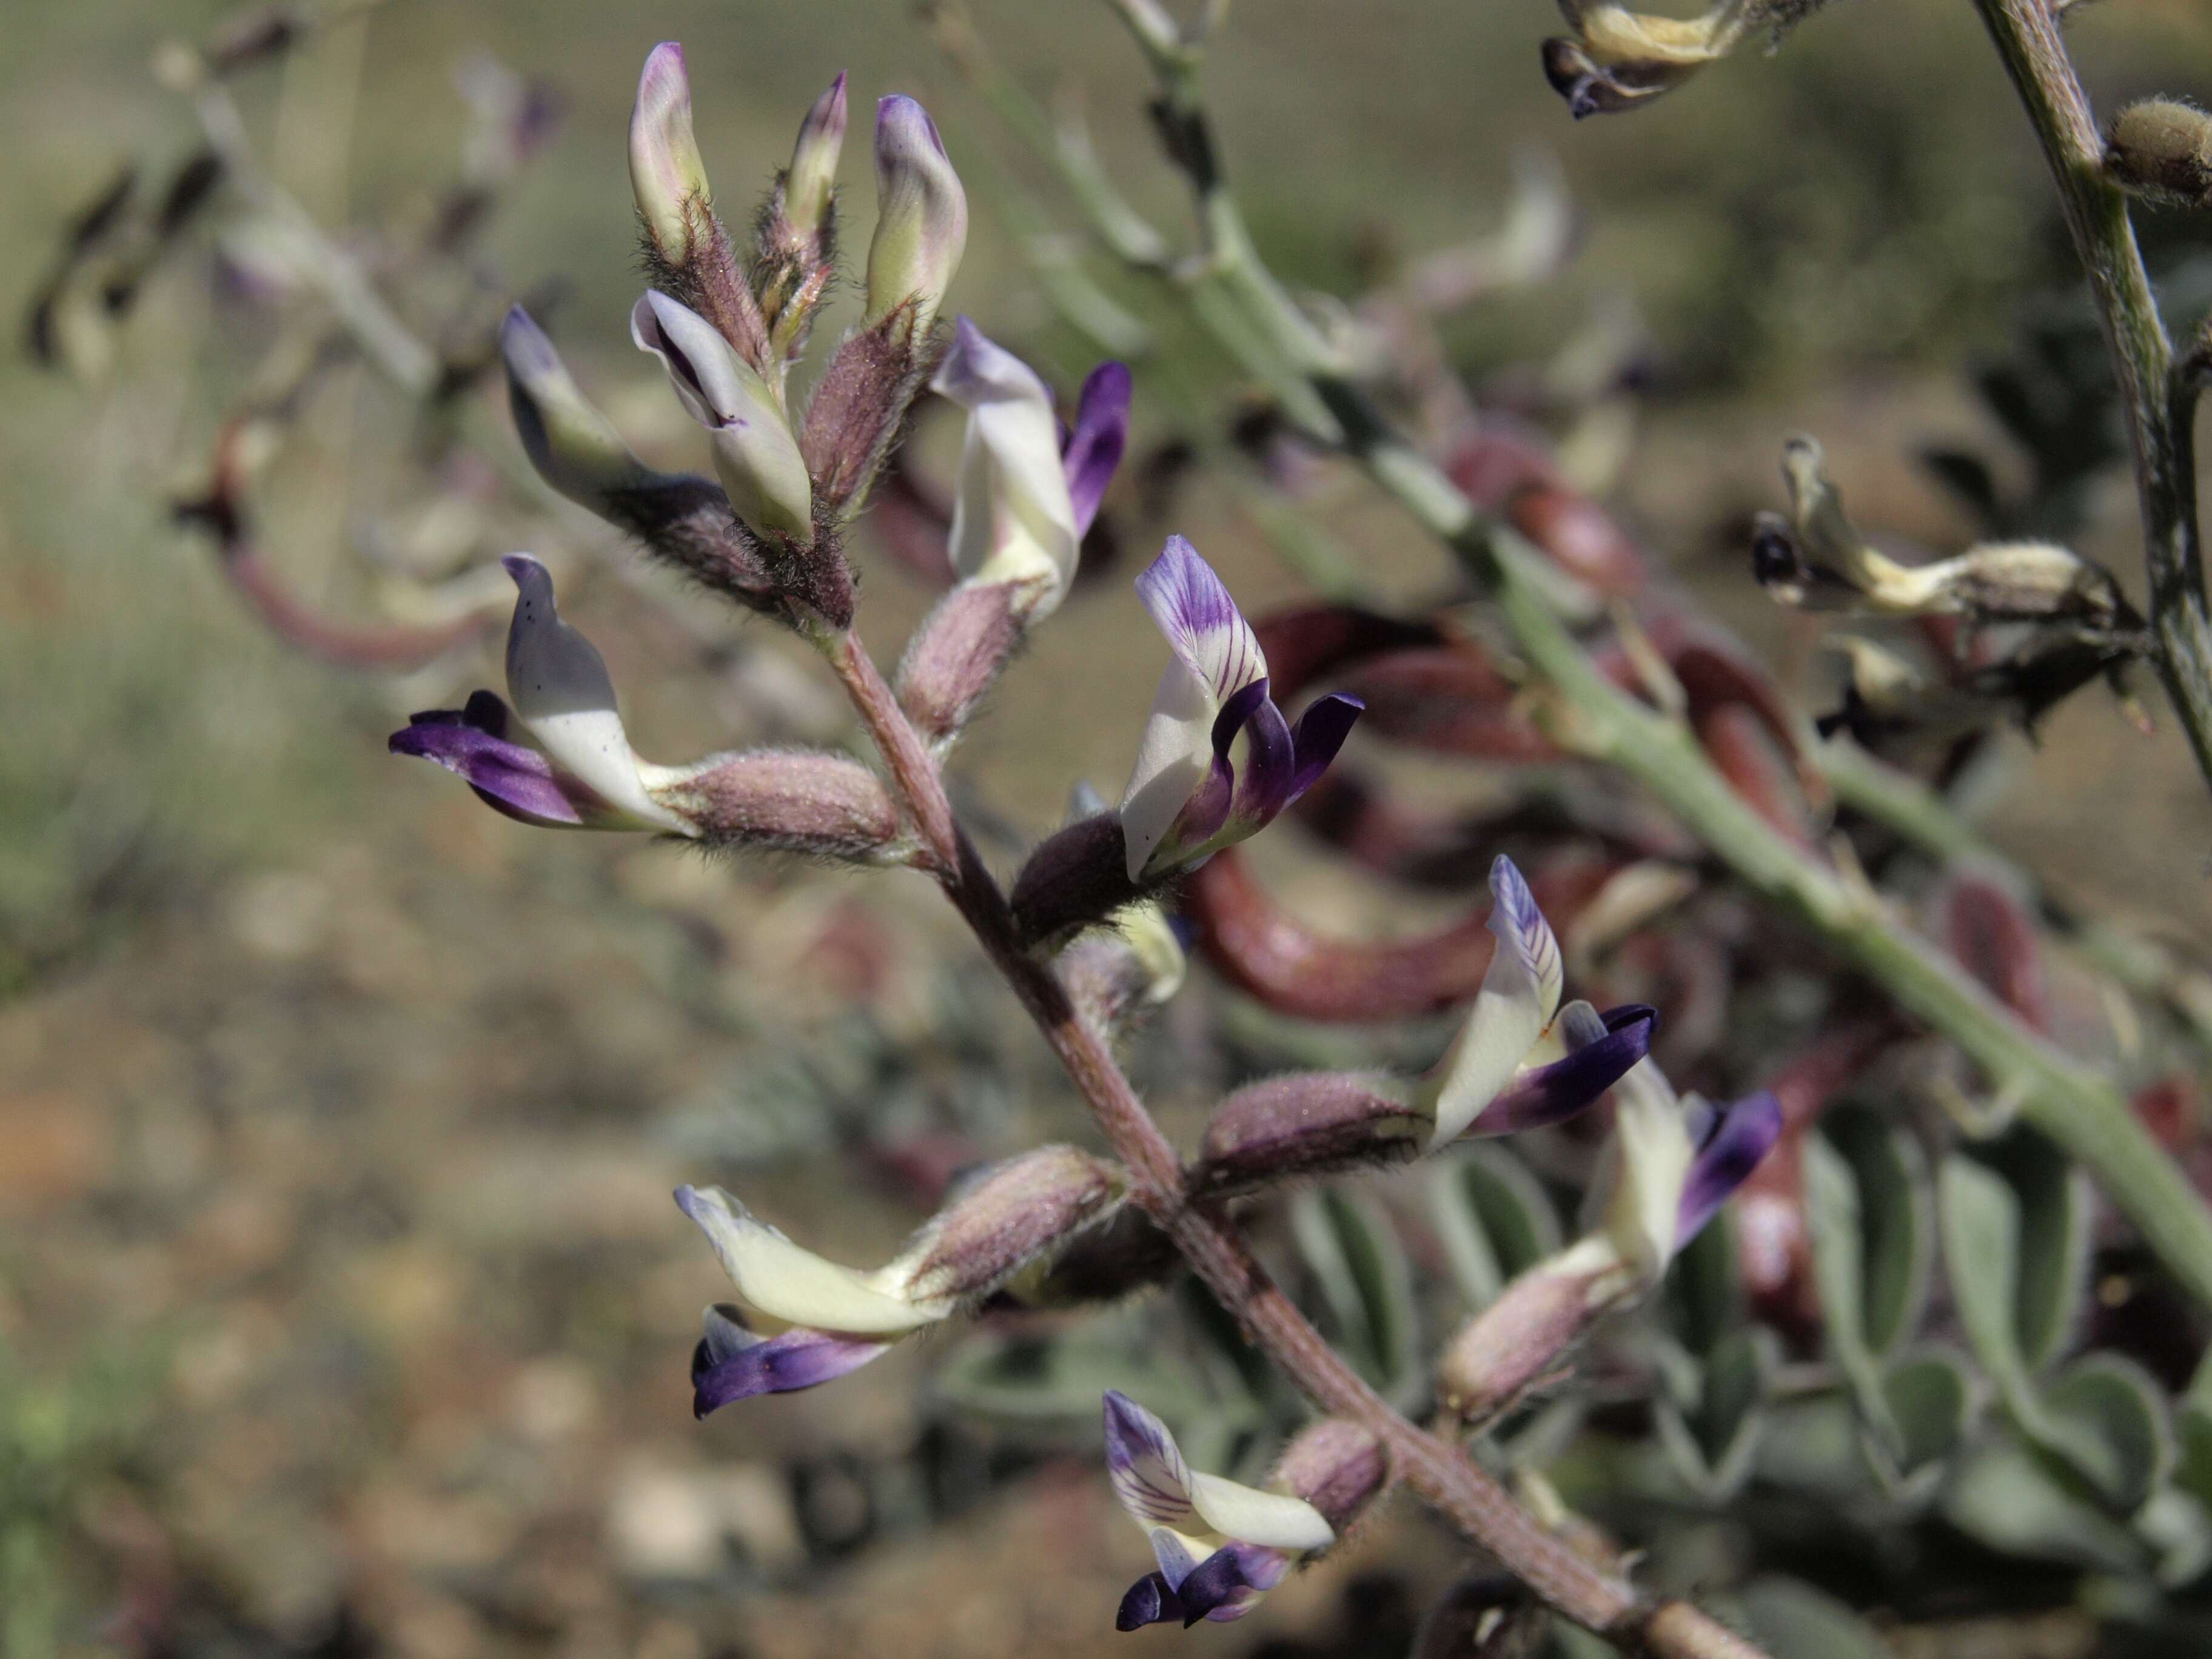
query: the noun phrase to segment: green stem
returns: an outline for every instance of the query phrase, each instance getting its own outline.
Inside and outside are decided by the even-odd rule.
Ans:
[[[1212,270],[1226,276],[1239,264],[1255,271],[1235,290],[1250,298],[1245,321],[1267,333],[1286,359],[1304,368],[1347,448],[1382,488],[1456,555],[1498,604],[1521,649],[1571,726],[1577,746],[1642,782],[1751,889],[1786,910],[1982,1068],[1997,1094],[2091,1170],[2168,1269],[2201,1303],[2212,1307],[2212,1215],[2106,1078],[2058,1050],[1897,917],[1871,892],[1851,885],[1778,835],[1716,773],[1683,723],[1629,698],[1600,672],[1562,620],[1541,577],[1542,555],[1482,515],[1449,479],[1393,429],[1361,389],[1332,373],[1310,325],[1263,269],[1218,167],[1199,90],[1195,49],[1165,54],[1145,42],[1161,76],[1164,102],[1186,129],[1175,150],[1198,198]],[[2092,268],[2100,290],[2128,297],[2121,356],[2137,369],[2157,367],[2129,392],[2140,460],[2155,461],[2158,488],[2144,487],[2147,524],[2155,501],[2170,538],[2153,549],[2169,617],[2160,637],[2203,611],[2189,499],[2161,446],[2166,431],[2165,344],[2121,210],[2119,236],[2135,274]],[[2194,702],[2195,669],[2167,678],[2209,772],[2212,772],[2212,669],[2203,676],[2203,700]],[[2047,27],[2040,0],[1978,0],[1993,22],[2030,11]],[[2101,198],[2106,187],[2074,168],[2075,194]],[[2172,660],[2212,665],[2212,627],[2205,628],[2202,657],[2168,653]],[[2069,141],[2095,152],[2094,129]]]
[[[2053,174],[2072,240],[2087,276],[2120,390],[2134,457],[2159,672],[2204,775],[2212,783],[2212,611],[2208,605],[2198,538],[2194,467],[2186,422],[2176,422],[2168,392],[2172,352],[2132,228],[2126,196],[2105,176],[2101,137],[2060,33],[2056,11],[2044,0],[1973,0],[2021,97]]]

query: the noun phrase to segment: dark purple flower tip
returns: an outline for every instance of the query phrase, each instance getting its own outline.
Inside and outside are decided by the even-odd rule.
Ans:
[[[1775,1095],[1763,1091],[1710,1112],[1702,1123],[1693,1120],[1690,1127],[1697,1146],[1679,1204],[1674,1248],[1678,1251],[1688,1244],[1771,1149],[1779,1138],[1783,1125],[1782,1109]]]
[[[1110,360],[1097,366],[1085,381],[1079,397],[1073,425],[1061,444],[1064,470],[1075,515],[1075,527],[1079,538],[1088,531],[1125,449],[1133,386],[1131,373],[1125,364]]]
[[[1658,1025],[1658,1011],[1644,1004],[1623,1005],[1598,1015],[1579,1002],[1561,1012],[1571,1052],[1562,1060],[1519,1073],[1480,1114],[1463,1136],[1490,1137],[1561,1122],[1583,1112],[1647,1054]],[[1595,1024],[1579,1024],[1580,1015]]]
[[[1330,693],[1316,700],[1302,714],[1292,733],[1296,759],[1288,799],[1294,801],[1316,782],[1334,760],[1365,707],[1364,700],[1351,694]]]
[[[1289,1568],[1289,1558],[1281,1551],[1234,1540],[1206,1558],[1188,1574],[1176,1589],[1186,1629],[1203,1618],[1222,1623],[1242,1617],[1255,1605],[1261,1595],[1280,1582]]]
[[[729,1304],[717,1304],[706,1311],[702,1338],[694,1351],[691,1364],[695,1418],[702,1419],[727,1403],[761,1395],[802,1390],[831,1381],[872,1361],[888,1350],[890,1343],[842,1337],[798,1327],[766,1339],[747,1329],[738,1310]]]
[[[463,710],[428,710],[412,714],[410,724],[387,739],[391,753],[427,759],[460,775],[494,809],[525,823],[571,827],[582,823],[581,813],[556,778],[551,763],[542,752],[510,738],[514,720],[506,703],[494,694],[482,690],[472,693]]]
[[[1269,681],[1264,677],[1231,698],[1212,730],[1218,758],[1226,764],[1224,738],[1233,736],[1235,728],[1224,726],[1232,711],[1245,704],[1240,725],[1247,742],[1244,768],[1237,779],[1231,815],[1248,834],[1265,826],[1283,811],[1291,799],[1296,765],[1295,739],[1279,708],[1267,694]]]
[[[1130,1587],[1121,1601],[1115,1626],[1120,1632],[1133,1632],[1152,1624],[1172,1621],[1189,1622],[1176,1592],[1157,1570],[1146,1575]]]

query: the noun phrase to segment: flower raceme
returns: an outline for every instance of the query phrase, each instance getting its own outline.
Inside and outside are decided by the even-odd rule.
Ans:
[[[1159,1565],[1124,1594],[1116,1627],[1126,1632],[1161,1621],[1231,1620],[1242,1616],[1302,1558],[1328,1547],[1389,1483],[1388,1462],[1372,1434],[1353,1424],[1328,1419],[1305,1430],[1286,1450],[1268,1491],[1190,1469],[1164,1422],[1119,1391],[1103,1396],[1109,1478],[1123,1508],[1146,1533]]]
[[[879,1357],[896,1340],[981,1301],[1112,1213],[1127,1191],[1119,1167],[1066,1146],[1046,1146],[988,1167],[967,1181],[889,1265],[869,1273],[844,1267],[799,1246],[720,1188],[678,1188],[675,1201],[705,1234],[745,1307],[788,1325],[778,1334],[763,1336],[750,1329],[738,1308],[720,1304],[708,1310],[693,1364],[696,1413],[702,1417],[737,1399],[814,1387]]]
[[[1358,697],[1332,693],[1312,703],[1293,729],[1270,696],[1267,662],[1250,626],[1212,568],[1182,536],[1170,536],[1161,555],[1137,580],[1139,597],[1173,653],[1158,687],[1119,811],[1127,878],[1133,884],[1192,866],[1218,849],[1255,835],[1317,781],[1343,744],[1364,705]],[[1243,738],[1242,769],[1231,763],[1232,749]]]

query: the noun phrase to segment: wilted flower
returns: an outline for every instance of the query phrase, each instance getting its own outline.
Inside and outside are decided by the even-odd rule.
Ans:
[[[872,326],[911,303],[914,333],[925,333],[934,319],[964,251],[969,216],[964,191],[931,118],[920,104],[909,97],[891,94],[878,101],[875,140],[878,213],[866,264],[865,322]]]
[[[1241,1617],[1304,1555],[1327,1547],[1387,1482],[1387,1464],[1373,1437],[1353,1425],[1326,1423],[1307,1432],[1316,1439],[1304,1456],[1296,1443],[1286,1455],[1276,1483],[1289,1490],[1267,1492],[1188,1468],[1170,1431],[1158,1417],[1117,1391],[1103,1395],[1107,1467],[1116,1496],[1152,1544],[1158,1566],[1125,1593],[1115,1622],[1123,1632],[1169,1620],[1228,1621]],[[1326,1498],[1335,1511],[1328,1515],[1312,1498]]]
[[[1795,609],[1855,611],[1899,616],[1948,615],[1985,622],[2071,623],[2098,629],[2130,629],[2140,625],[2108,570],[2060,545],[2034,542],[1984,544],[1954,556],[1919,566],[1905,565],[1872,547],[1845,512],[1839,493],[1826,473],[1820,445],[1801,434],[1784,446],[1784,471],[1791,498],[1791,523],[1762,514],[1753,537],[1754,574],[1772,598]]]
[[[1073,425],[1063,433],[1046,385],[1024,362],[992,341],[963,316],[931,388],[969,411],[949,547],[952,565],[963,578],[1036,585],[1027,614],[1038,619],[1056,606],[1073,577],[1080,544],[1121,458],[1126,440],[1131,382],[1127,367],[1113,361],[1099,365],[1084,384]]]
[[[975,1304],[1111,1212],[1127,1189],[1119,1168],[1073,1148],[1050,1146],[1008,1159],[972,1176],[885,1267],[864,1273],[830,1261],[795,1243],[720,1188],[678,1188],[675,1200],[706,1235],[745,1306],[793,1327],[765,1339],[749,1330],[737,1309],[720,1304],[709,1310],[694,1362],[695,1410],[700,1417],[737,1399],[815,1386],[876,1358],[897,1339]]]
[[[1574,37],[1546,40],[1543,62],[1547,77],[1577,118],[1631,109],[1682,84],[1702,68],[1726,55],[1753,28],[1767,27],[1778,37],[1818,7],[1821,0],[1721,0],[1700,15],[1685,19],[1638,13],[1613,0],[1558,0]]]
[[[556,827],[662,830],[694,836],[699,830],[654,798],[653,788],[683,780],[685,771],[641,763],[631,750],[605,662],[588,639],[558,617],[550,572],[536,558],[518,552],[501,562],[519,589],[506,647],[506,676],[513,708],[489,690],[473,693],[464,709],[420,713],[389,740],[392,751],[429,759],[459,774],[495,809],[526,823]]]
[[[659,358],[684,409],[711,433],[717,474],[739,517],[757,531],[772,532],[801,543],[811,540],[813,529],[809,471],[775,393],[708,320],[658,290],[648,290],[633,307],[630,333],[637,347]]]
[[[1118,815],[1131,883],[1188,866],[1262,829],[1316,781],[1339,750],[1364,705],[1358,697],[1330,693],[1310,705],[1294,730],[1269,696],[1267,666],[1254,632],[1214,571],[1182,536],[1170,536],[1162,554],[1136,581],[1139,596],[1174,653],[1159,685]],[[1241,771],[1230,757],[1240,733],[1245,744]]]

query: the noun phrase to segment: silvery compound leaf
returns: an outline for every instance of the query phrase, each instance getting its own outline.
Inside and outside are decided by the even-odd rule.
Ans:
[[[2174,1437],[2165,1395],[2154,1379],[2133,1361],[2115,1353],[2093,1353],[2075,1363],[2043,1389],[2043,1403],[2050,1422],[2039,1439],[2090,1483],[2117,1514],[2133,1514],[2172,1474],[2175,1459]]]
[[[1814,1274],[1829,1347],[1872,1431],[1892,1455],[1902,1455],[1901,1436],[1882,1391],[1882,1367],[1866,1337],[1864,1238],[1861,1189],[1853,1164],[1822,1133],[1807,1136],[1802,1151],[1803,1201],[1812,1251]]]
[[[1924,1314],[1930,1287],[1935,1242],[1932,1188],[1925,1157],[1914,1137],[1869,1109],[1846,1107],[1826,1115],[1820,1136],[1850,1164],[1856,1185],[1863,1302],[1862,1332],[1870,1352],[1887,1358],[1912,1337]]]
[[[1891,1659],[1893,1650],[1865,1620],[1843,1601],[1797,1579],[1775,1575],[1754,1579],[1737,1594],[1750,1631],[1772,1652],[1793,1659]]]
[[[2175,1480],[2209,1509],[2212,1509],[2212,1404],[2193,1393],[2176,1404],[2173,1424],[2176,1448]]]
[[[1694,1385],[1685,1398],[1681,1365],[1672,1367],[1673,1379],[1654,1401],[1661,1445],[1684,1480],[1704,1499],[1717,1505],[1735,1497],[1752,1474],[1764,1420],[1764,1402],[1775,1358],[1771,1334],[1756,1328],[1740,1327],[1717,1342],[1694,1366]]]
[[[1869,1490],[1863,1419],[1852,1402],[1833,1394],[1772,1403],[1767,1410],[1767,1427],[1759,1437],[1755,1470],[1761,1483],[1799,1492],[1823,1505],[1836,1507],[1864,1502]]]
[[[1558,1212],[1541,1184],[1516,1155],[1499,1146],[1474,1143],[1432,1160],[1427,1183],[1428,1207],[1456,1285],[1472,1308],[1479,1311],[1492,1301],[1507,1282],[1564,1245]]]
[[[1740,1328],[1745,1316],[1742,1283],[1731,1216],[1724,1211],[1675,1258],[1667,1282],[1664,1308],[1668,1322],[1685,1347],[1696,1355],[1708,1352]]]
[[[1944,1159],[1937,1185],[1946,1267],[1957,1312],[1974,1354],[2017,1421],[2033,1419],[2037,1411],[2031,1378],[2021,1352],[2016,1319],[2016,1291],[2021,1241],[2021,1208],[2012,1186],[1989,1167],[1955,1152]]]
[[[2156,1492],[2131,1521],[2136,1534],[2151,1547],[2158,1557],[2153,1571],[2160,1586],[2170,1590],[2193,1584],[2212,1568],[2212,1513],[2195,1498],[2178,1486],[2167,1486]]]
[[[1378,1203],[1365,1194],[1324,1188],[1303,1191],[1293,1199],[1291,1212],[1294,1239],[1340,1330],[1370,1382],[1393,1400],[1425,1386],[1411,1270],[1389,1217]]]
[[[2022,1358],[2031,1371],[2041,1370],[2057,1358],[2074,1343],[2088,1285],[2090,1248],[2090,1197],[2087,1182],[2063,1152],[2039,1134],[2021,1128],[1986,1149],[1992,1165],[2002,1172],[2017,1195],[2020,1213],[2016,1322]]]
[[[1899,1473],[1908,1478],[1947,1459],[1962,1443],[1974,1425],[1978,1395],[1972,1373],[1964,1357],[1948,1348],[1931,1347],[1914,1352],[1894,1363],[1882,1382],[1882,1394],[1891,1418],[1899,1433]]]
[[[932,1380],[937,1399],[949,1406],[1018,1424],[1057,1425],[1094,1421],[1103,1394],[1112,1389],[1147,1401],[1172,1423],[1194,1419],[1217,1404],[1205,1382],[1188,1367],[1163,1351],[1151,1322],[1125,1317],[1093,1320],[1073,1329],[1042,1335],[981,1332],[955,1344]]]
[[[2039,1459],[2019,1443],[2008,1440],[1990,1445],[1968,1459],[1945,1493],[1942,1508],[1946,1518],[1980,1542],[2002,1553],[2060,1562],[2130,1576],[2142,1571],[2147,1552],[2127,1528],[2072,1492]]]

